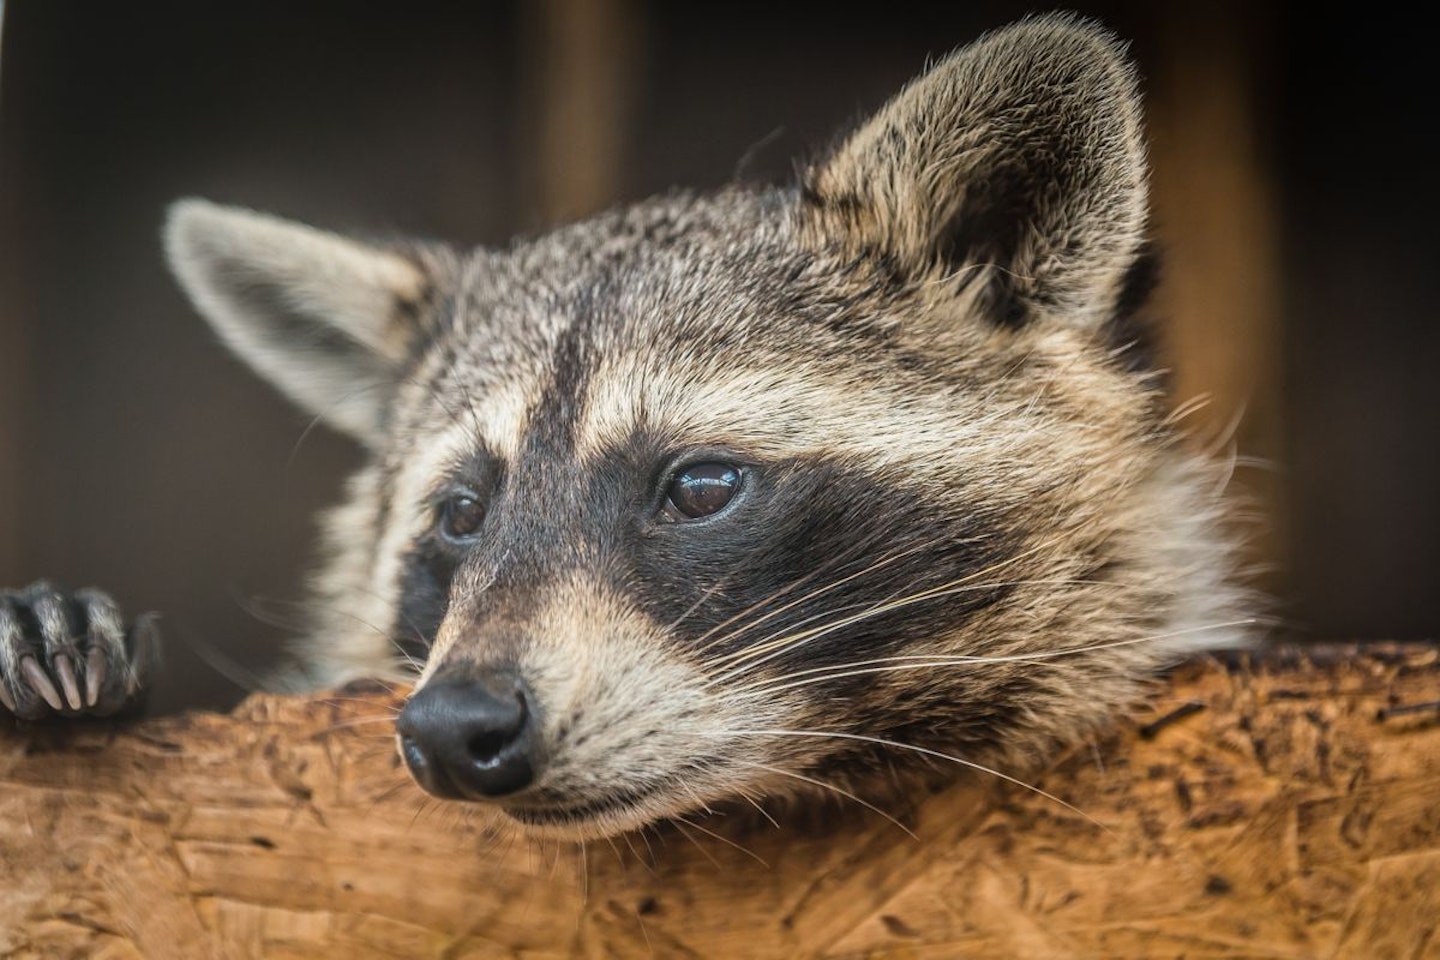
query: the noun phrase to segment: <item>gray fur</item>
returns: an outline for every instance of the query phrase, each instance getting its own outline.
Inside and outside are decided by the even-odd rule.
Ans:
[[[233,208],[186,200],[173,208],[166,245],[177,276],[225,341],[302,406],[362,440],[372,455],[326,523],[326,562],[315,582],[317,617],[296,683],[326,685],[364,674],[412,675],[396,643],[424,658],[419,684],[447,671],[502,662],[522,671],[542,706],[550,762],[540,783],[502,806],[537,832],[597,836],[743,795],[784,794],[822,780],[841,789],[877,792],[895,770],[924,774],[936,759],[866,741],[874,736],[1020,773],[1137,697],[1151,671],[1191,651],[1244,642],[1251,620],[1247,595],[1235,585],[1221,470],[1184,448],[1167,422],[1155,375],[1125,362],[1113,342],[1123,287],[1143,248],[1147,180],[1134,73],[1114,37],[1085,21],[1049,16],[1004,29],[941,61],[790,186],[673,194],[611,211],[504,249],[378,248]],[[700,458],[744,464],[748,474],[736,506],[704,524],[662,526],[653,515],[666,470]],[[457,484],[487,501],[484,534],[460,552],[438,542],[437,507]],[[546,818],[535,811],[582,807],[632,793],[640,798],[593,815]]]

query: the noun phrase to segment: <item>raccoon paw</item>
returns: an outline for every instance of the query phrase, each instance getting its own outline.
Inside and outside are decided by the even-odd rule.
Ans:
[[[158,615],[151,613],[140,616],[127,629],[117,604],[106,593],[90,588],[69,593],[41,580],[22,590],[0,590],[0,717],[6,710],[22,719],[96,717],[112,715],[134,701],[145,687],[159,651]]]

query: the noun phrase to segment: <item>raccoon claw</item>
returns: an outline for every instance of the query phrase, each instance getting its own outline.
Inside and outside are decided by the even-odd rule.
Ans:
[[[141,615],[127,631],[116,603],[106,594],[93,588],[67,593],[44,581],[18,591],[0,590],[0,707],[21,719],[36,720],[50,717],[110,716],[135,701],[143,689],[159,653],[158,617],[154,614]]]
[[[52,682],[39,667],[34,657],[25,657],[21,662],[21,671],[33,692],[40,696],[57,712],[63,709],[59,696]]]
[[[64,653],[56,656],[54,665],[61,682],[61,687],[64,693],[66,702],[70,709],[78,711],[82,706],[74,669],[71,665],[70,659]]]

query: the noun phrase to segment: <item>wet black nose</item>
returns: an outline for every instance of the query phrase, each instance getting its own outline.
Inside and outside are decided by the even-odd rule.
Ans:
[[[397,721],[401,752],[415,780],[432,795],[448,799],[475,799],[504,796],[526,788],[535,780],[541,765],[538,725],[532,696],[521,678],[509,672],[491,672],[478,677],[434,680],[415,694],[403,708]]]

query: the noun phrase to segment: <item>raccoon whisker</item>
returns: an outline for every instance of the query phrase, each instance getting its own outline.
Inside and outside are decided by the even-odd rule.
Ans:
[[[1027,661],[1046,662],[1084,653],[1152,643],[1187,635],[1221,629],[1256,626],[1261,620],[1252,618],[1213,623],[1171,632],[1109,642],[1035,653],[982,656],[978,655],[898,655],[791,672],[774,680],[755,684],[735,691],[735,695],[769,694],[810,684],[853,676],[907,669],[972,664],[994,664]]]
[[[648,861],[651,864],[656,864],[656,860],[653,848],[650,842],[650,833],[654,826],[647,823],[641,830],[637,831],[637,835],[645,845],[647,851]]]
[[[1051,546],[1056,541],[1048,539],[1022,552],[998,561],[984,568],[917,594],[896,601],[893,594],[875,605],[872,613],[857,615],[858,619],[880,614],[915,603],[956,592],[955,588],[1013,565]],[[774,636],[760,643],[715,660],[716,665],[732,662],[739,667],[764,654],[771,654],[761,658],[761,662],[814,638],[816,631],[810,631],[799,637]],[[886,563],[903,558],[929,545],[923,544],[887,558]],[[875,571],[882,564],[876,564],[841,581],[833,587]],[[821,595],[824,591],[818,592],[798,599],[781,610]],[[848,618],[832,626],[836,628],[856,622],[856,618]],[[971,588],[977,590],[988,589],[982,584]],[[819,628],[823,636],[830,628]],[[723,674],[722,679],[734,673]]]
[[[998,263],[990,261],[985,261],[969,265],[982,269],[976,272],[981,272],[986,269],[994,271],[1010,278],[1028,283],[1033,283],[1037,281],[1035,276],[1020,273],[1005,267]]]
[[[841,554],[814,569],[799,579],[770,594],[702,634],[695,642],[702,643],[735,622],[798,589],[834,567],[848,560],[849,556],[862,551],[869,546],[869,542],[861,542],[848,554]],[[719,643],[731,641],[756,626],[798,604],[818,596],[857,577],[873,571],[885,563],[900,559],[921,547],[916,547],[901,554],[896,555],[813,593],[804,596],[743,625],[740,629],[700,647],[698,652],[703,652]]]
[[[707,814],[713,816],[715,812],[694,790],[690,783],[682,777],[676,777],[676,782],[681,789],[690,796],[692,800],[698,808]],[[706,767],[692,762],[685,765],[693,768],[702,773],[706,771]]]
[[[390,799],[405,788],[414,786],[414,781],[407,775],[402,774],[395,783],[383,790],[373,798],[366,813],[367,817],[373,814],[376,808],[382,803]]]
[[[262,604],[280,605],[313,612],[322,610],[330,615],[346,619],[362,627],[396,647],[397,651],[417,673],[423,668],[423,664],[413,658],[390,633],[364,618],[335,606],[324,606],[311,602],[290,601],[276,598],[254,597],[249,600],[237,596],[236,600],[248,614],[263,623],[286,629],[303,631],[308,624],[300,622],[288,622],[280,619],[263,608]],[[406,617],[407,623],[419,639],[424,639],[420,632]],[[355,592],[374,596],[379,596],[372,591],[357,587]]]
[[[569,845],[543,837],[539,842],[532,847],[534,857],[543,862],[548,857],[548,881],[554,883]],[[507,857],[520,842],[516,832],[507,831],[505,853]],[[573,844],[578,848],[579,844]]]
[[[917,835],[892,815],[877,806],[846,790],[830,783],[788,770],[753,761],[737,761],[737,765],[761,770],[777,775],[788,777],[831,792],[845,799],[852,801],[885,819],[915,840],[920,839]]]
[[[1083,585],[1129,589],[1127,585],[1117,583],[1079,578],[1058,578],[1006,581],[995,581],[965,586],[963,590],[948,590],[944,593],[922,595],[917,598],[905,598],[897,601],[898,591],[868,609],[865,615],[835,623],[836,626],[847,626],[871,616],[891,611],[891,603],[907,604],[915,599],[931,599],[951,593],[987,590],[1011,586],[1034,585],[1050,586]],[[831,615],[867,606],[863,603],[854,603],[823,612],[804,619],[776,633],[728,658],[721,658],[714,662],[719,664],[745,653],[765,653],[778,647],[783,648],[798,636],[792,632],[797,628]],[[800,639],[810,639],[808,633]]]
[[[691,822],[677,816],[671,818],[671,822],[682,835],[719,871],[723,870],[717,859],[686,830],[686,825],[695,826]]]
[[[315,429],[327,420],[334,410],[366,392],[379,389],[388,385],[379,383],[362,384],[352,390],[338,396],[324,409],[311,418],[293,446],[285,467],[287,475],[292,470],[301,447]],[[422,382],[412,376],[406,376],[400,382],[422,387],[456,426],[464,426],[459,416],[448,406],[434,384]],[[465,394],[465,399],[471,413],[470,436],[477,443],[484,440],[477,412],[469,395]]]
[[[639,854],[631,838],[631,832],[628,831],[620,835],[629,851],[636,861],[646,868],[647,872],[653,873],[653,868]]]
[[[418,675],[424,669],[424,663],[414,658],[405,648],[400,639],[394,636],[388,631],[380,628],[355,615],[338,610],[333,610],[334,614],[348,619],[366,628],[382,639],[393,648],[406,665]],[[393,693],[395,689],[392,684],[388,689]],[[377,677],[372,679],[381,680]]]
[[[996,264],[988,262],[972,262],[961,265],[952,271],[941,275],[935,278],[921,282],[919,286],[923,287],[944,285],[958,279],[961,280],[961,290],[983,274],[988,269],[1000,269]]]
[[[735,730],[712,733],[717,737],[744,736],[768,736],[850,740],[910,751],[938,759],[945,760],[976,771],[987,774],[1025,789],[1070,811],[1108,833],[1114,834],[1108,826],[1066,801],[1033,785],[990,767],[949,754],[916,745],[860,734],[838,732],[771,729]]]
[[[784,134],[786,128],[782,125],[776,127],[747,147],[737,162],[732,177],[733,182],[742,182],[758,156]]]
[[[396,715],[352,718],[335,722],[324,728],[322,733],[331,733],[343,729],[353,728],[371,724],[384,722],[393,724]]]
[[[626,872],[627,866],[622,853],[619,847],[612,836],[607,835],[604,839],[610,848],[616,860],[620,865],[622,874]]]
[[[635,921],[641,932],[647,948],[647,956],[651,957],[655,956],[654,946],[651,940],[638,904],[637,902],[631,909]]]
[[[371,676],[363,679],[367,682],[373,683],[381,687],[386,692],[392,695],[398,695],[402,693],[401,686],[401,682],[394,681],[382,676]],[[357,702],[368,702],[357,698]],[[403,685],[408,687],[408,683]]]
[[[493,854],[500,860],[511,859],[518,843],[517,836],[519,829],[509,822],[492,818],[482,835],[486,852]],[[536,860],[535,850],[539,843],[530,845],[529,853],[532,871]]]
[[[705,680],[701,688],[707,690],[749,672],[781,655],[854,624],[909,605],[949,594],[967,592],[967,587],[957,587],[949,591],[925,593],[892,602],[889,598],[881,603],[867,607],[860,612],[837,620],[830,620],[820,626],[798,632],[786,629],[754,647],[741,652],[753,655],[747,657],[733,656],[719,662],[730,662],[730,668]],[[823,615],[818,615],[801,622],[801,625],[820,619]]]
[[[491,817],[485,822],[481,828],[479,840],[486,848],[493,850],[501,841],[502,837],[506,830],[506,825],[498,819]]]
[[[724,844],[733,848],[749,857],[767,869],[771,868],[769,863],[748,848],[683,816],[677,815],[672,818],[676,821],[677,826],[683,824],[700,832]]]
[[[250,693],[272,689],[272,684],[267,682],[262,676],[245,667],[212,643],[202,640],[185,630],[177,629],[173,633],[213,670],[242,690]]]
[[[718,580],[703,592],[700,598],[683,611],[680,616],[670,623],[667,629],[667,633],[673,632],[682,624],[698,609],[714,596],[722,592],[724,587],[737,571],[733,572]]]
[[[588,846],[584,841],[578,841],[576,845],[579,853],[580,865],[581,895],[582,907],[588,905],[589,881]]]
[[[291,607],[301,611],[313,609],[314,605],[306,602],[296,601],[258,595],[247,597],[241,595],[236,591],[231,591],[231,599],[246,615],[267,626],[290,631],[302,631],[306,626],[302,621],[284,619],[277,613],[266,607],[281,606]]]
[[[469,829],[473,824],[475,812],[473,805],[464,805],[459,812],[462,821],[465,828]]]
[[[733,700],[761,700],[779,692],[857,676],[905,671],[903,670],[955,666],[976,662],[974,658],[956,657],[900,663],[885,664],[881,661],[862,661],[841,666],[858,668],[856,669],[836,669],[831,672],[821,673],[793,682],[761,683],[736,690]],[[787,675],[780,680],[789,680],[791,675]],[[860,666],[863,664],[883,664],[872,666]]]
[[[777,647],[782,647],[797,636],[797,631],[811,624],[824,621],[816,630],[822,629],[833,621],[828,618],[856,610],[869,609],[874,605],[865,601],[851,603],[831,608],[813,614],[770,634],[741,651],[711,661],[712,666],[722,666],[736,659],[741,653],[748,652],[764,653]],[[887,600],[892,599],[899,594],[892,594]]]
[[[326,422],[333,411],[366,392],[379,389],[384,384],[370,383],[361,385],[336,397],[331,403],[312,417],[303,429],[292,447],[285,464],[284,473],[288,477],[292,471],[301,449],[310,436],[321,424]]]
[[[417,673],[423,671],[424,663],[417,660],[405,650],[398,639],[390,635],[389,631],[381,629],[354,615],[334,607],[333,612],[369,627],[374,633],[387,639]],[[412,618],[402,609],[397,611],[416,640],[428,648],[430,642]],[[358,587],[357,592],[379,599],[384,600],[377,592],[370,588]]]
[[[399,716],[399,709],[386,705],[381,705],[381,710],[377,713],[373,712],[360,718],[351,717],[337,722],[349,724],[363,721],[394,720]],[[362,698],[327,698],[319,702],[336,709],[342,709],[342,705],[346,703],[354,703],[372,707],[376,706],[372,701]]]
[[[424,662],[418,660],[407,651],[400,640],[393,637],[387,636],[386,638],[391,645],[410,668],[417,674],[423,671],[424,667]]]
[[[420,801],[410,822],[410,826],[413,830],[422,813],[433,808],[434,804],[428,794],[420,796]]]
[[[779,823],[762,805],[757,797],[748,790],[742,787],[735,787],[736,794],[749,803],[761,816],[772,824],[777,830],[782,828]]]
[[[373,700],[365,696],[343,696],[338,693],[324,697],[319,701],[326,705],[338,707],[342,704],[351,703],[369,705],[375,705]],[[393,687],[378,679],[374,679],[373,682],[386,688],[387,692],[395,692]],[[398,709],[385,705],[379,705],[384,709],[394,713],[398,713]],[[367,682],[372,682],[367,678]]]
[[[861,577],[870,575],[890,564],[903,559],[925,548],[927,544],[921,544],[904,551],[880,559],[863,569],[801,596],[746,623],[739,629],[699,648],[697,652],[701,653],[720,643],[731,643],[743,636],[746,632],[798,605],[810,602]],[[823,565],[812,572],[743,611],[709,631],[699,639],[703,640],[736,620],[768,604],[803,585],[817,574],[826,570],[828,565]],[[751,647],[716,659],[713,663],[718,665],[737,658],[742,658],[755,648]],[[773,635],[761,643],[775,639]]]
[[[327,612],[333,615],[345,618],[368,629],[372,633],[389,643],[412,670],[417,674],[424,670],[424,662],[416,659],[406,650],[399,639],[392,635],[390,631],[383,629],[359,616],[337,607],[328,607]],[[428,641],[410,617],[402,609],[399,613],[404,619],[405,623],[418,641],[428,646]],[[367,588],[355,587],[357,593],[379,598],[379,594]]]
[[[896,554],[881,558],[865,568],[801,596],[746,623],[739,629],[699,647],[697,652],[703,653],[719,643],[733,642],[749,630],[754,629],[771,619],[802,603],[807,603],[860,577],[870,574],[923,549],[925,544],[921,544]],[[841,554],[828,563],[822,564],[799,579],[753,604],[723,622],[704,632],[695,642],[701,643],[743,617],[755,612],[795,590],[799,589],[820,574],[827,572],[850,558],[847,554]],[[868,541],[857,545],[851,554],[858,553],[869,545]]]
[[[949,582],[925,591],[898,599],[888,598],[859,613],[827,624],[821,627],[780,638],[775,642],[763,644],[757,648],[749,648],[730,658],[721,658],[733,660],[732,669],[707,680],[706,687],[723,682],[789,651],[855,623],[925,601],[956,594],[991,589],[985,584],[968,583],[978,577],[1018,561],[1047,545],[1041,544],[1031,550],[995,564],[985,570]]]

